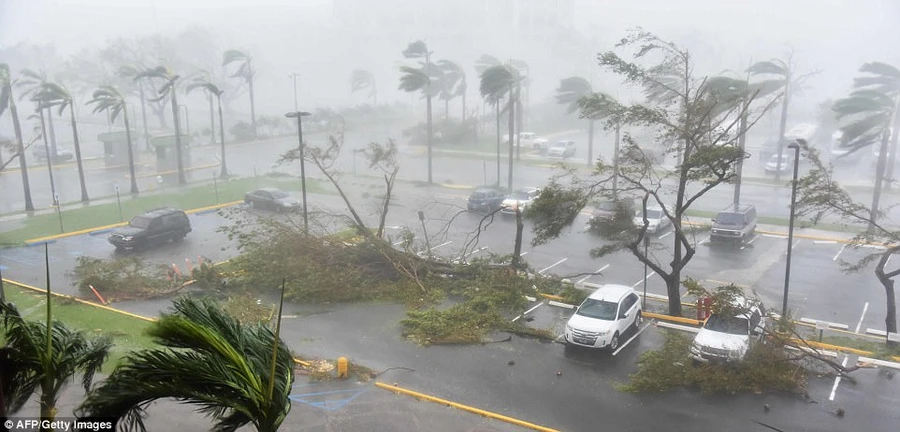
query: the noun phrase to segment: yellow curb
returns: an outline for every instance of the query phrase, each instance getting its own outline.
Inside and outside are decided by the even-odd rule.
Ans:
[[[438,185],[445,188],[456,189],[474,189],[474,187],[473,186],[459,185],[445,183],[441,183]]]
[[[150,322],[155,322],[156,319],[135,314],[125,311],[100,304],[88,301],[75,297],[59,293],[51,292],[51,295],[61,298],[72,300],[79,303],[95,307],[101,309],[122,314],[130,317],[139,319]],[[15,281],[3,278],[2,280],[7,283],[14,285],[40,293],[46,293],[46,290]]]
[[[875,354],[873,352],[858,349],[829,344],[820,342],[812,341],[805,341],[805,344],[807,344],[812,347],[817,348],[835,351],[839,351],[852,353],[867,356]],[[803,345],[804,341],[797,339],[789,339],[793,342],[799,345]]]
[[[166,171],[146,174],[136,175],[135,178],[144,178],[177,173],[177,170],[169,170],[171,171]],[[193,167],[185,168],[184,171],[186,172],[191,171],[212,168],[221,165],[217,163],[215,164],[202,165]],[[126,174],[126,178],[128,177]]]
[[[25,240],[26,244],[58,239],[75,236],[95,231],[128,225],[126,222],[108,225],[75,231],[67,233]],[[240,200],[215,205],[188,210],[185,211],[186,214],[192,214],[208,210],[224,208],[242,203],[244,202]]]
[[[555,295],[542,293],[539,293],[539,295],[545,298],[558,301],[563,301],[564,299],[563,297]]]
[[[700,326],[703,322],[699,320],[662,314],[655,313],[651,312],[643,311],[642,314],[644,317],[676,322],[693,325],[694,326]]]
[[[529,429],[546,432],[559,432],[555,429],[549,428],[488,411],[439,398],[399,387],[395,385],[390,385],[379,382],[375,382],[375,386],[384,389],[401,394],[407,395],[459,409],[516,425]]]

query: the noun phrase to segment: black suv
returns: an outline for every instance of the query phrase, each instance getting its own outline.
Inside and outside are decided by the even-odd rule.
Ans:
[[[170,240],[175,241],[181,241],[192,230],[190,221],[184,211],[171,208],[161,208],[151,210],[133,218],[127,226],[114,230],[107,240],[118,250],[130,249],[135,250],[147,248],[164,243]]]
[[[755,232],[757,224],[757,213],[754,205],[745,205],[737,207],[732,205],[717,214],[716,218],[712,219],[712,226],[710,232],[710,240],[714,242],[730,242],[738,244],[743,244],[746,240],[750,239]]]
[[[506,194],[498,189],[486,187],[482,187],[475,190],[468,199],[467,205],[468,211],[490,212],[500,208],[503,202],[506,198]]]

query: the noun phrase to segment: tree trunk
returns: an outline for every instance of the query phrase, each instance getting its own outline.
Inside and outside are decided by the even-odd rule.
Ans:
[[[50,147],[47,135],[44,113],[44,109],[39,106],[38,110],[40,117],[41,127],[42,131],[41,135],[44,143],[49,179],[51,190],[53,206],[58,206],[59,202],[58,195],[56,191],[52,167],[53,167],[52,160],[50,153]]]
[[[255,111],[254,93],[254,89],[253,76],[251,75],[248,80],[249,92],[250,101],[251,117],[251,127],[254,139],[257,135],[257,125]]]
[[[215,138],[215,113],[213,103],[213,96],[211,93],[207,93],[208,99],[210,122],[210,145],[216,145]]]
[[[51,422],[46,424],[46,426],[51,426],[51,424],[55,419],[57,412],[55,405],[55,397],[42,385],[41,395],[39,399],[40,409],[40,416],[41,420],[48,420]],[[54,432],[56,429],[49,427],[44,427],[43,421],[39,428],[39,432]]]
[[[127,109],[127,107],[123,107],[123,116],[126,132],[127,145],[129,165],[130,183],[130,194],[136,194],[139,192],[136,179],[133,146]]]
[[[449,120],[449,99],[445,99],[445,120]]]
[[[867,228],[867,234],[872,235],[875,231],[875,222],[876,224],[879,208],[880,196],[882,192],[889,139],[887,132],[888,123],[885,132],[882,136],[879,153],[876,166],[876,174],[872,205],[870,209],[870,221]]]
[[[217,103],[220,126],[219,130],[220,134],[221,150],[221,168],[220,178],[227,178],[228,176],[227,166],[226,159],[225,142],[224,127],[223,114],[220,97],[217,94]]]
[[[521,110],[515,109],[516,118],[516,160],[519,162],[521,154],[521,136],[522,124],[523,120],[521,117]],[[513,113],[513,107],[518,108],[517,104],[518,104],[520,96],[521,87],[517,83],[516,89],[515,98],[511,98],[510,104],[511,108],[511,113]],[[513,94],[511,91],[511,95]]]
[[[72,128],[76,161],[78,172],[81,191],[81,203],[87,203],[90,201],[88,195],[85,182],[83,165],[77,128],[73,103],[70,100],[69,104],[71,123]]]
[[[165,112],[166,108],[164,101],[160,101],[152,105],[151,106],[157,118],[162,129],[168,129]]]
[[[749,104],[749,100],[743,100],[741,105],[742,109],[739,125],[739,130],[738,145],[742,155],[745,150],[747,119]],[[735,168],[736,180],[735,178],[733,203],[736,210],[739,206],[740,202],[742,175],[742,168],[744,159],[743,155],[737,162]]]
[[[507,193],[511,193],[513,189],[513,142],[515,135],[515,100],[513,92],[513,86],[510,84],[510,94],[508,112],[509,116],[508,123],[510,141],[509,154]]]
[[[429,185],[433,183],[432,166],[433,127],[432,120],[432,98],[430,94],[430,88],[429,93],[426,97],[427,132],[427,143],[428,183]]]
[[[893,333],[897,333],[896,304],[893,280],[889,280],[888,283],[884,283],[885,293],[886,291],[887,312],[885,320],[886,328],[886,332]]]
[[[146,103],[143,86],[143,83],[139,83],[139,88],[141,108],[142,124],[143,128],[143,132],[145,143],[144,142],[146,151],[151,152],[152,150],[150,142],[150,137],[147,122]]]
[[[55,129],[53,124],[53,120],[52,109],[48,108],[47,111],[47,128],[49,132],[52,154],[55,163],[58,153],[58,149],[57,142],[55,134]]]
[[[511,261],[513,269],[518,270],[521,266],[521,257],[524,225],[522,217],[522,213],[520,207],[516,204],[515,214],[516,218],[516,231],[513,255]]]
[[[500,112],[499,101],[498,99],[495,103],[496,113],[496,120],[497,142],[497,146],[496,150],[497,156],[497,169],[496,184],[499,188],[500,182],[500,163],[501,159],[500,155],[501,143]],[[510,142],[511,144],[511,137]]]
[[[898,135],[900,135],[900,97],[899,95],[895,103],[893,125],[891,136],[889,159],[887,163],[887,167],[885,189],[890,189],[893,181],[893,174],[896,158],[898,139]]]
[[[11,93],[11,88],[7,88],[9,99],[9,104],[10,112],[14,128],[15,136],[17,143],[18,158],[22,180],[25,203],[25,212],[33,212],[34,208],[30,189],[24,145],[21,128],[18,116],[18,113],[14,98]]]
[[[174,83],[170,91],[171,91],[171,105],[175,134],[175,145],[176,149],[178,184],[182,185],[186,184],[183,162],[183,151],[180,130],[180,124],[178,112],[177,98]]]
[[[778,165],[775,176],[776,181],[780,181],[781,167],[781,163],[783,159],[783,153],[786,127],[788,107],[789,107],[790,91],[791,78],[789,69],[785,77],[784,94],[779,129],[779,139],[777,148],[778,160]]]
[[[613,197],[616,198],[617,197],[618,175],[619,166],[620,144],[620,135],[621,127],[618,122],[615,127],[615,133],[614,150],[613,161],[614,173],[612,181],[612,187]]]
[[[594,120],[589,118],[588,142],[588,151],[587,166],[589,167],[593,166],[594,157],[593,156],[593,151],[594,129]]]
[[[462,99],[462,122],[464,123],[466,119],[466,95],[464,91],[461,95]]]

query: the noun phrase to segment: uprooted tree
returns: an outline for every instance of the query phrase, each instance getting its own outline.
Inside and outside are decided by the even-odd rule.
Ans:
[[[628,194],[639,198],[645,215],[648,207],[659,207],[674,228],[672,257],[668,270],[651,254],[645,253],[642,244],[647,235],[648,221],[636,226],[632,222],[633,215],[621,209],[609,224],[598,231],[608,242],[590,253],[594,258],[626,250],[657,273],[666,282],[670,315],[681,315],[681,295],[680,290],[682,271],[694,255],[697,241],[685,222],[685,213],[697,199],[716,186],[734,181],[735,165],[747,155],[738,145],[739,136],[746,133],[771,105],[772,101],[754,111],[746,128],[738,128],[739,118],[750,110],[751,102],[760,96],[761,89],[750,86],[740,86],[738,81],[722,77],[711,78],[695,76],[691,55],[688,50],[638,29],[618,43],[617,47],[634,49],[634,63],[611,51],[598,55],[600,65],[623,78],[626,84],[640,86],[646,98],[646,103],[625,104],[601,92],[586,96],[579,102],[583,118],[604,118],[607,131],[620,126],[651,129],[656,135],[656,140],[666,145],[666,151],[677,156],[679,163],[673,170],[663,169],[646,150],[652,143],[640,143],[629,133],[625,133],[618,163],[611,165],[601,158],[589,179],[579,178],[572,169],[557,174],[525,215],[535,221],[533,244],[540,244],[559,236],[564,229],[572,224],[581,210],[594,198]],[[618,188],[611,187],[617,180]]]

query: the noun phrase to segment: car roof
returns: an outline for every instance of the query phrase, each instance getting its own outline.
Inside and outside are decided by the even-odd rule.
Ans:
[[[627,295],[634,292],[633,288],[627,286],[615,284],[607,284],[602,286],[589,295],[589,299],[608,301],[613,302],[617,302]]]
[[[735,207],[733,203],[721,211],[721,213],[743,213],[747,212],[753,208],[754,208],[754,204],[746,204]]]
[[[264,187],[266,188],[262,188],[255,190],[258,191],[262,191],[271,192],[282,191],[281,189],[270,187]]]
[[[517,189],[516,192],[524,192],[529,193],[538,191],[540,189],[536,187],[524,187]]]
[[[167,214],[174,213],[183,213],[183,211],[178,209],[167,207],[158,208],[152,209],[140,214],[140,216],[151,217],[155,217]]]

